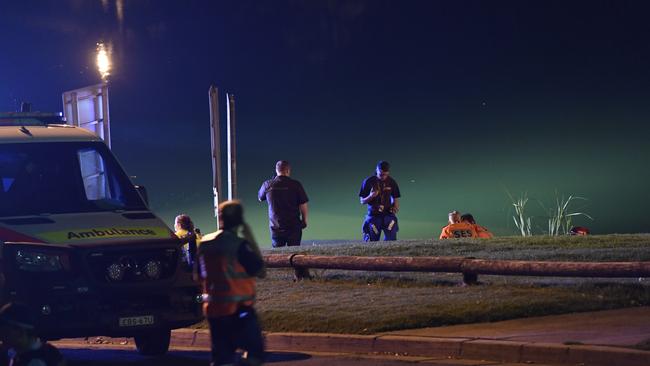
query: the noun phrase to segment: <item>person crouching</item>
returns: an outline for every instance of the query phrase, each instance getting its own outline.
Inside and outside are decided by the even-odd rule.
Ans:
[[[31,366],[35,365],[44,366],[62,366],[66,365],[64,358],[54,346],[42,340],[36,335],[34,330],[36,321],[33,313],[27,306],[16,303],[9,303],[0,308],[0,337],[4,347],[8,349],[8,364],[12,366]]]
[[[472,214],[463,214],[460,218],[460,222],[469,224],[473,226],[477,234],[478,239],[479,238],[488,239],[493,238],[493,234],[486,228],[482,226],[477,224]]]
[[[460,215],[459,211],[453,211],[449,213],[448,218],[449,224],[441,229],[441,233],[439,239],[459,238],[474,238],[479,237],[473,225],[465,222],[461,222]]]

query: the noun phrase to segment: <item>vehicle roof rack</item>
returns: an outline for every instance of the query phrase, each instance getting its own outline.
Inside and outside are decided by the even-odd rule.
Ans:
[[[66,124],[66,121],[62,113],[30,112],[2,112],[0,115],[0,126],[45,126],[51,124]]]

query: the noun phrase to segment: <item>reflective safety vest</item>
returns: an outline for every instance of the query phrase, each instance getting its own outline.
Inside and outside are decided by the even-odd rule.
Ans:
[[[451,224],[444,227],[442,230],[439,239],[455,238],[474,238],[479,237],[473,225],[467,223],[461,222],[459,223]]]
[[[473,225],[478,236],[480,238],[488,239],[493,238],[493,234],[486,228],[476,224],[473,224]]]
[[[198,249],[199,268],[203,286],[203,312],[206,317],[217,317],[235,314],[241,305],[253,306],[255,298],[255,279],[246,273],[245,269],[238,260],[238,251],[244,240],[231,231],[220,230],[215,233],[209,234],[204,237]]]

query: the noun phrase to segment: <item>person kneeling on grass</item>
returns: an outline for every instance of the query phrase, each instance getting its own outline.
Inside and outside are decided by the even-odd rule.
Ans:
[[[460,213],[457,211],[453,211],[449,213],[448,219],[449,223],[447,226],[443,227],[439,239],[458,238],[474,238],[479,237],[473,225],[466,222],[462,222],[460,218]]]
[[[474,218],[473,215],[469,214],[463,214],[460,218],[461,223],[467,223],[473,226],[477,234],[477,237],[480,238],[488,239],[493,238],[493,234],[486,228],[477,224],[476,223]]]

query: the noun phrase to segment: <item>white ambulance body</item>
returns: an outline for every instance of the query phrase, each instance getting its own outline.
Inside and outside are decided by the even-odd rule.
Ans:
[[[183,262],[180,242],[166,225],[148,209],[147,204],[102,139],[83,128],[65,125],[61,115],[38,113],[5,113],[0,115],[0,297],[2,304],[10,301],[26,303],[38,313],[38,330],[45,338],[82,337],[99,335],[116,336],[134,336],[140,353],[151,355],[165,353],[168,347],[170,330],[192,324],[201,319],[198,288],[191,278],[191,269]]]

